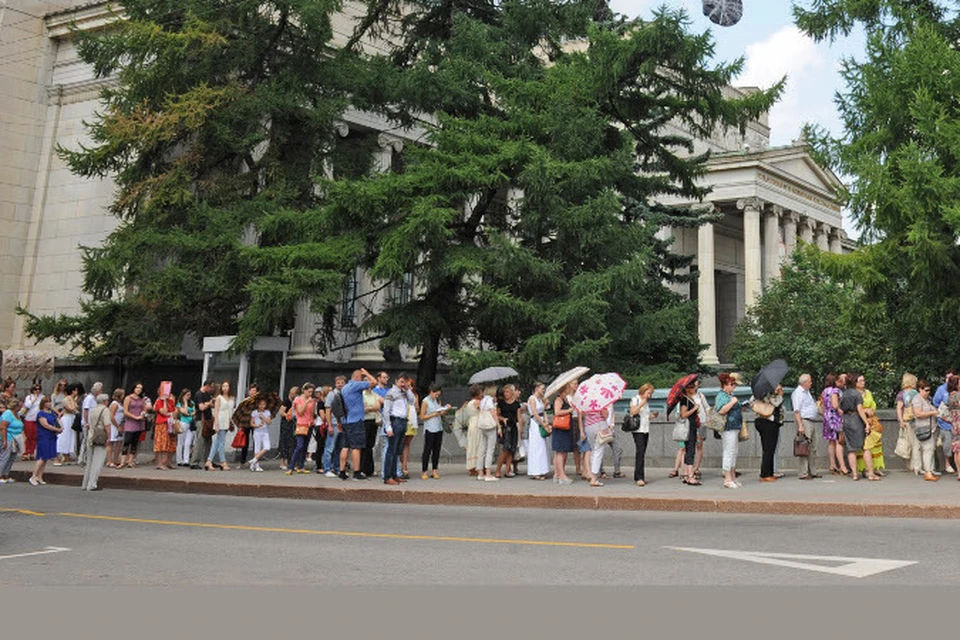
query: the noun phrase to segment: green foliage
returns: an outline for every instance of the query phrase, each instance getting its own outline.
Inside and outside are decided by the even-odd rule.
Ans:
[[[864,56],[843,61],[842,72],[847,87],[836,98],[845,131],[835,138],[816,128],[809,129],[819,157],[851,180],[844,202],[862,234],[864,246],[848,257],[824,257],[824,264],[835,277],[856,282],[864,293],[863,322],[889,326],[890,360],[913,372],[941,371],[960,362],[960,337],[947,329],[960,312],[960,150],[960,50],[960,22],[953,3],[930,0],[816,0],[809,9],[794,8],[798,26],[816,39],[831,39],[860,26],[868,38]]]
[[[800,373],[808,373],[813,377],[815,388],[821,388],[827,372],[862,372],[879,402],[891,400],[899,386],[899,375],[892,365],[892,354],[887,341],[889,327],[887,322],[864,322],[865,293],[862,288],[851,282],[836,279],[820,266],[820,256],[816,249],[807,246],[795,254],[793,263],[783,268],[781,278],[773,282],[739,324],[730,347],[731,356],[739,369],[750,379],[764,366],[774,359],[783,358],[791,367],[785,383],[794,386]]]

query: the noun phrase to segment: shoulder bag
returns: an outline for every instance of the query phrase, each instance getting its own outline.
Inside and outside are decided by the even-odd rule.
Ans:
[[[613,442],[614,438],[614,434],[612,428],[606,428],[599,430],[596,436],[596,444],[600,446]]]
[[[687,419],[680,419],[675,422],[672,432],[672,441],[683,442],[688,441],[689,431],[689,424]]]
[[[567,430],[571,429],[570,428],[571,413],[567,413],[562,415],[558,415],[554,417],[553,426],[554,429]]]
[[[477,420],[477,426],[480,430],[485,431],[496,429],[497,425],[497,421],[489,410],[481,410]]]
[[[622,431],[627,432],[635,432],[640,428],[640,423],[639,416],[633,416],[628,413],[624,417],[622,423]]]
[[[771,418],[773,416],[775,408],[771,403],[761,400],[755,400],[751,407],[755,414],[762,418],[767,419]]]
[[[719,413],[717,410],[708,408],[706,414],[705,427],[716,432],[720,432],[724,431],[726,424],[726,416]]]

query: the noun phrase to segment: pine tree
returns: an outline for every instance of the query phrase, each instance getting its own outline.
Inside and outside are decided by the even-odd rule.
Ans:
[[[809,137],[814,140],[820,156],[840,174],[849,176],[850,184],[844,202],[862,234],[863,244],[854,255],[825,259],[834,274],[856,283],[867,293],[859,312],[861,323],[889,322],[890,332],[884,339],[891,347],[897,365],[921,374],[937,374],[960,361],[960,341],[948,330],[960,312],[960,125],[960,49],[960,23],[953,3],[928,0],[883,0],[860,2],[853,0],[818,0],[808,9],[794,9],[799,28],[816,39],[833,39],[862,27],[868,40],[864,57],[844,60],[842,73],[846,86],[836,99],[844,129],[840,136],[831,136],[821,129],[811,128]]]

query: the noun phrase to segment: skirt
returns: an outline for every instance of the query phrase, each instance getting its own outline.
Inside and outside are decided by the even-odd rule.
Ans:
[[[532,422],[530,424],[527,457],[527,474],[531,476],[537,476],[549,474],[550,469],[550,463],[547,440],[541,436],[538,425]]]
[[[500,430],[502,435],[498,438],[502,451],[513,454],[517,451],[518,439],[518,428],[516,424],[511,425],[509,424]]]
[[[865,432],[865,428],[862,422],[858,420],[844,418],[843,432],[845,439],[845,453],[862,451],[864,447]]]
[[[57,458],[57,444],[58,440],[56,436],[52,435],[51,437],[42,436],[38,438],[36,448],[36,460],[51,460]]]
[[[176,434],[170,434],[168,430],[168,423],[161,423],[156,425],[154,432],[154,445],[153,449],[155,453],[176,453],[177,439]]]
[[[551,438],[552,442],[552,451],[559,453],[570,453],[574,451],[574,445],[573,441],[572,430],[553,429]]]
[[[76,434],[72,429],[76,416],[73,414],[64,413],[60,420],[60,424],[62,428],[62,432],[56,436],[56,449],[58,454],[63,455],[74,455],[76,450]]]

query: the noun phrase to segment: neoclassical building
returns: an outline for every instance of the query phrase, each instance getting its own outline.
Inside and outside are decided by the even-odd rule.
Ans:
[[[117,224],[106,209],[113,195],[111,182],[87,180],[73,175],[55,153],[57,145],[74,148],[86,140],[83,122],[94,116],[102,83],[78,57],[71,40],[71,24],[81,29],[101,29],[110,18],[105,3],[74,0],[18,0],[16,8],[0,2],[0,221],[6,231],[0,239],[0,349],[43,349],[61,358],[71,355],[60,345],[32,345],[15,310],[18,304],[38,314],[68,314],[78,311],[83,277],[80,246],[96,246]],[[838,178],[817,165],[803,142],[784,147],[769,147],[769,124],[763,119],[750,123],[746,133],[728,132],[696,143],[698,152],[708,149],[714,153],[702,182],[713,189],[705,205],[722,214],[722,221],[693,230],[662,230],[663,235],[675,237],[675,251],[696,256],[697,284],[678,289],[698,302],[705,362],[722,363],[735,325],[766,284],[774,278],[799,241],[812,242],[829,251],[843,252],[845,243],[835,191]],[[376,342],[364,342],[355,330],[369,310],[416,293],[412,280],[385,287],[357,272],[346,287],[337,325],[339,347],[319,356],[313,341],[318,321],[303,304],[291,336],[269,339],[267,350],[286,353],[294,367],[343,369],[346,362],[377,362],[385,359]],[[361,112],[347,112],[337,132],[346,140],[376,137],[377,169],[388,170],[407,141],[402,131],[385,134],[386,123]],[[213,367],[223,340],[206,345],[184,343],[184,353]],[[349,7],[337,32],[349,33]],[[403,361],[416,354],[390,354]],[[731,95],[750,90],[729,88]]]

